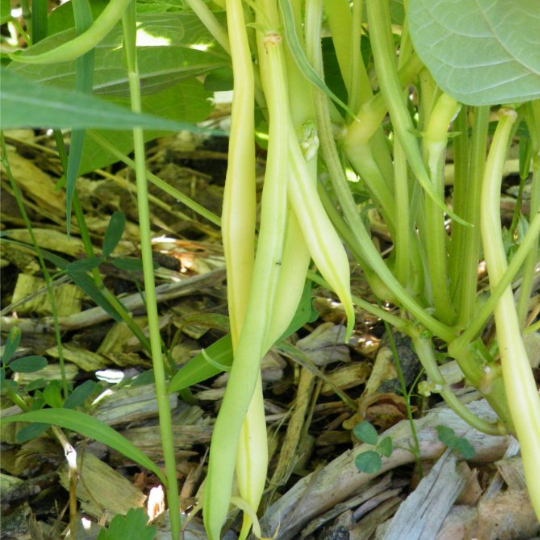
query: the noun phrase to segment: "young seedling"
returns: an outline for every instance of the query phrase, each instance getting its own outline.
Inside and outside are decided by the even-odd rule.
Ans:
[[[377,473],[382,468],[382,457],[387,458],[391,456],[393,452],[393,443],[391,437],[387,436],[379,440],[379,436],[374,426],[369,421],[363,421],[353,428],[354,436],[361,441],[374,447],[374,449],[363,452],[357,455],[355,459],[355,465],[359,471],[369,474]]]

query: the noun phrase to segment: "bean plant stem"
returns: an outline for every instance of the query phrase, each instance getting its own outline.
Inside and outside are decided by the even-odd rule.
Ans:
[[[188,5],[206,27],[211,34],[227,53],[231,54],[231,49],[229,43],[229,39],[227,31],[223,27],[208,6],[203,0],[185,0]]]
[[[165,376],[156,297],[151,241],[150,215],[148,199],[148,189],[145,172],[146,168],[143,130],[139,128],[133,129],[139,221],[145,295],[157,401],[159,414],[160,428],[166,473],[168,482],[167,492],[172,538],[176,540],[180,538],[181,530],[180,509],[172,429],[172,422]],[[122,17],[124,36],[124,48],[126,55],[132,111],[138,113],[142,111],[135,39],[136,35],[136,5],[134,0],[128,6]]]
[[[527,105],[527,122],[531,138],[532,152],[532,188],[530,200],[530,206],[529,219],[531,222],[538,213],[540,209],[540,100],[536,100]],[[524,264],[523,273],[523,277],[517,307],[517,311],[521,330],[525,327],[527,315],[529,310],[530,297],[532,290],[538,257],[538,243],[535,243],[531,248],[528,256]]]

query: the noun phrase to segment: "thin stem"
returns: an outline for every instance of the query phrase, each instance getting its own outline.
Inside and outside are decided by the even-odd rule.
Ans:
[[[462,403],[461,403],[452,390],[447,384],[439,369],[434,352],[432,340],[423,338],[420,333],[417,331],[410,336],[416,352],[428,376],[435,385],[439,388],[439,392],[447,404],[453,411],[470,425],[479,431],[491,435],[500,435],[506,433],[506,429],[499,422],[493,423],[488,422],[480,418],[473,413]]]
[[[166,473],[168,481],[167,495],[172,538],[179,539],[181,532],[181,520],[173,437],[172,432],[172,422],[165,376],[155,288],[151,240],[150,215],[148,197],[143,129],[135,128],[133,130],[139,221],[145,295],[157,401],[159,414],[160,428]],[[135,39],[136,33],[136,3],[132,0],[122,18],[125,44],[124,48],[126,55],[132,111],[138,113],[142,111]]]
[[[419,476],[423,477],[423,471],[422,460],[420,454],[419,440],[412,412],[411,403],[411,394],[408,390],[405,381],[393,333],[388,323],[384,321],[386,333],[390,347],[391,348],[394,360],[394,364],[400,385],[402,394],[406,402],[407,416],[408,418],[414,445],[414,453],[416,460]]]
[[[229,39],[227,31],[218,21],[214,14],[203,0],[186,0],[186,2],[193,12],[196,14],[207,29],[216,40],[227,53],[231,54],[231,49],[229,43]]]
[[[540,105],[540,100],[536,100],[527,105],[528,110],[527,121],[531,138],[532,152],[532,188],[530,202],[529,222],[540,211]],[[538,243],[535,243],[531,248],[530,252],[524,264],[523,275],[517,308],[518,317],[520,324],[520,328],[524,329],[529,308],[529,303],[533,285],[536,265],[538,258]]]
[[[466,329],[450,346],[451,355],[455,357],[459,356],[478,335],[494,311],[496,305],[501,298],[505,290],[513,281],[530,252],[533,246],[537,244],[540,233],[540,213],[537,213],[529,224],[529,228],[521,243],[504,272],[493,288],[490,296],[475,315]]]

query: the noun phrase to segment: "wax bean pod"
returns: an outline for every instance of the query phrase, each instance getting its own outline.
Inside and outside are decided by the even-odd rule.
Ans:
[[[323,207],[296,138],[289,137],[289,150],[291,169],[293,178],[288,185],[289,200],[294,210],[303,233],[306,244],[318,269],[342,302],[347,316],[347,330],[346,339],[349,339],[353,331],[355,318],[350,288],[350,272],[348,258],[340,239]]]
[[[259,35],[259,54],[264,85],[271,118],[266,176],[261,205],[261,224],[254,270],[247,311],[241,330],[227,387],[218,417],[214,427],[204,494],[204,521],[209,540],[218,540],[229,509],[240,433],[247,412],[259,377],[260,361],[268,349],[268,341],[272,315],[275,309],[275,296],[281,268],[278,262],[282,260],[287,217],[288,137],[288,100],[284,68],[281,36],[276,31]]]

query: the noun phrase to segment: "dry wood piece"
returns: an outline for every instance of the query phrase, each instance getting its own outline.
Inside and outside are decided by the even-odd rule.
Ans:
[[[146,385],[130,388],[123,388],[119,390],[106,390],[102,395],[94,412],[94,416],[101,421],[111,426],[133,422],[138,422],[150,418],[154,418],[158,416],[158,409],[156,399],[155,385]],[[178,400],[176,394],[169,395],[169,403],[171,410],[175,410]]]
[[[82,509],[94,518],[99,518],[105,514],[107,521],[117,514],[126,514],[129,509],[143,507],[146,497],[140,490],[112,468],[104,463],[96,457],[89,453],[83,455],[79,452],[77,458],[79,474],[79,480],[77,484],[77,497],[80,501]],[[68,468],[67,463],[60,472],[60,482],[65,489],[69,490]]]
[[[430,540],[436,537],[445,519],[466,482],[466,478],[456,469],[457,456],[448,448],[430,472],[420,483],[416,489],[399,508],[382,540],[400,540],[405,537],[409,540]]]
[[[355,457],[360,453],[369,449],[368,445],[360,445],[335,459],[322,469],[318,470],[300,481],[268,509],[262,520],[263,533],[272,536],[279,526],[279,540],[290,540],[298,538],[300,532],[309,522],[357,493],[359,489],[373,478],[397,467],[415,461],[412,453],[404,449],[412,446],[412,438],[408,422],[403,421],[386,432],[383,436],[390,436],[393,440],[395,450],[390,458],[384,459],[382,469],[375,475],[369,475],[358,471],[354,463]],[[435,426],[444,425],[453,429],[458,437],[466,436],[475,449],[474,462],[493,462],[502,457],[511,439],[510,437],[489,437],[473,429],[449,409],[435,409],[423,418],[414,421],[418,432],[421,459],[436,460],[446,449],[438,439]],[[485,400],[467,405],[474,413],[484,418],[492,420],[496,417]]]
[[[202,275],[188,278],[180,282],[164,284],[156,287],[157,302],[161,302],[196,293],[200,293],[202,287],[217,285],[225,278],[225,270],[219,269]],[[68,317],[61,317],[58,324],[62,330],[77,330],[109,320],[111,317],[99,306]],[[10,317],[1,317],[1,323],[6,332],[16,325],[24,333],[52,333],[54,329],[54,322],[51,316],[35,321],[31,319],[17,319]],[[127,310],[132,311],[140,309],[144,306],[144,299],[138,292],[120,300]]]

